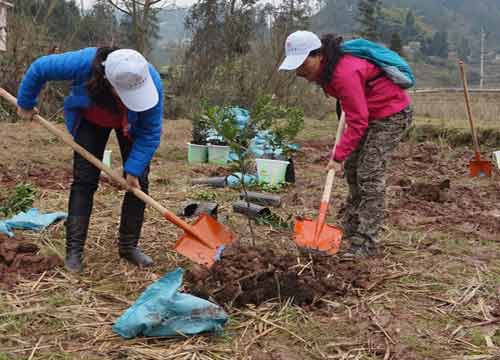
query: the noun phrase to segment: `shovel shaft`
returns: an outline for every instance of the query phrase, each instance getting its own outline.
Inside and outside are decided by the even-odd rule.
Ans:
[[[322,199],[322,203],[326,202],[328,204],[330,199],[333,183],[335,176],[335,172],[333,169],[328,171],[323,194]],[[344,130],[345,126],[345,113],[342,111],[338,127],[337,129],[335,143],[332,152],[332,156],[335,154],[336,148],[340,138]]]
[[[479,144],[472,114],[470,102],[470,98],[468,88],[465,69],[464,62],[460,60],[459,65],[460,73],[463,84],[465,101],[468,118],[471,129],[473,140],[475,150],[475,154],[476,160],[480,161],[480,151]]]
[[[41,116],[37,114],[33,118],[68,145],[75,151],[96,167],[107,174],[112,180],[116,182],[122,187],[131,192],[145,203],[156,209],[169,221],[194,237],[206,246],[213,248],[213,246],[190,225],[168,210],[144,192],[137,188],[131,188],[123,177],[105,165],[91,153],[75,142],[71,136],[65,132],[62,131]],[[0,96],[16,107],[17,105],[17,99],[3,88],[0,88]]]
[[[329,205],[333,184],[335,177],[335,171],[336,170],[332,169],[328,171],[323,194],[320,206],[319,213],[314,236],[314,242],[318,244],[321,232],[324,226]],[[335,153],[336,147],[342,134],[344,130],[345,124],[345,113],[342,111],[338,127],[337,129],[334,147],[332,151],[332,155],[336,154]]]

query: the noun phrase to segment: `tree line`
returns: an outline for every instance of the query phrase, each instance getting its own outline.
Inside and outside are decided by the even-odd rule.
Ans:
[[[311,22],[318,7],[315,0],[284,0],[274,5],[253,0],[199,0],[190,8],[184,24],[191,35],[187,43],[179,45],[179,56],[163,72],[167,78],[166,85],[169,98],[168,116],[184,116],[196,110],[198,103],[203,99],[220,104],[230,104],[251,107],[259,96],[270,94],[284,104],[301,104],[308,113],[314,113],[319,108],[314,96],[303,96],[309,92],[319,90],[308,87],[292,75],[275,71],[284,54],[283,45],[287,35],[296,30],[315,28]],[[91,8],[82,12],[76,1],[54,0],[18,0],[9,13],[8,51],[0,57],[0,71],[8,90],[15,92],[23,73],[32,61],[41,55],[89,46],[114,46],[134,48],[148,56],[154,48],[159,36],[159,19],[162,12],[173,4],[166,0],[96,0]],[[403,45],[420,40],[422,54],[444,57],[448,56],[448,40],[446,32],[435,32],[431,37],[419,17],[412,11],[384,7],[381,0],[358,0],[355,18],[357,26],[353,34],[384,43],[402,54]],[[57,111],[65,90],[63,85],[50,86],[43,95],[46,100],[41,106],[51,112]],[[464,57],[470,51],[465,39],[460,45]],[[329,8],[323,4],[321,12]]]

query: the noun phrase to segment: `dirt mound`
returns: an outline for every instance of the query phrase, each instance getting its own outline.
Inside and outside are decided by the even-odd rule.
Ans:
[[[29,242],[21,238],[10,238],[0,233],[0,286],[11,287],[15,285],[20,277],[29,278],[36,274],[39,274],[62,264],[62,261],[56,256],[45,256],[38,254],[40,249],[37,245]]]
[[[269,249],[250,248],[241,246],[234,246],[224,251],[221,261],[217,262],[210,271],[195,267],[188,271],[186,279],[190,283],[189,293],[206,298],[211,298],[219,304],[229,304],[238,307],[248,304],[258,305],[272,299],[285,301],[290,298],[295,305],[304,306],[315,304],[320,297],[328,297],[332,298],[344,296],[354,288],[365,288],[371,283],[372,275],[377,273],[376,269],[380,267],[380,259],[373,259],[356,262],[340,262],[336,257],[320,254],[295,256],[291,254],[280,255]]]

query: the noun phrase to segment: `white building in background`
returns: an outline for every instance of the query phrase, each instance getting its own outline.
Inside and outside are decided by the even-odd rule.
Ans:
[[[6,1],[2,0],[0,0],[0,51],[6,51],[7,47],[7,8],[12,7],[14,6],[10,3]]]

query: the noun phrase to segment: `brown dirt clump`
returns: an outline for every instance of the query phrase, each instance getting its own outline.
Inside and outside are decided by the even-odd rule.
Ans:
[[[355,262],[341,262],[337,257],[320,254],[302,254],[298,256],[290,254],[280,255],[269,249],[254,248],[239,246],[234,246],[225,250],[221,259],[209,271],[196,267],[189,270],[187,276],[190,293],[206,298],[211,298],[218,303],[227,304],[238,307],[248,304],[258,305],[271,299],[284,301],[291,298],[292,303],[301,306],[315,305],[320,297],[342,297],[350,293],[353,288],[364,288],[368,286],[372,275],[377,266],[373,266],[379,259],[366,260]],[[369,266],[367,263],[375,262]]]
[[[12,288],[17,283],[20,277],[29,278],[34,275],[44,272],[62,264],[62,261],[56,256],[44,256],[39,253],[39,247],[35,244],[29,242],[22,238],[10,238],[0,233],[0,287]]]

